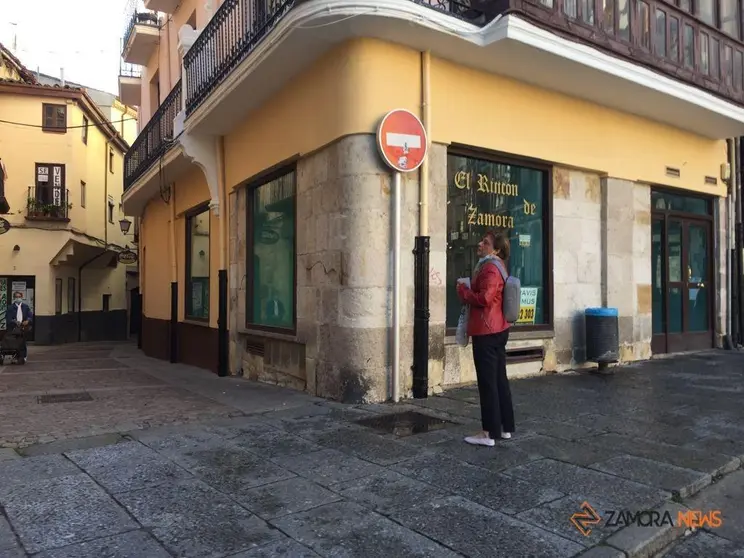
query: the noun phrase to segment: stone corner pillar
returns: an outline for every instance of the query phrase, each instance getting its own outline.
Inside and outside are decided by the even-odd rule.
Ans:
[[[624,362],[649,358],[652,331],[651,244],[651,225],[650,186],[608,177],[602,179],[602,301],[605,306],[618,308],[619,317],[620,360]]]

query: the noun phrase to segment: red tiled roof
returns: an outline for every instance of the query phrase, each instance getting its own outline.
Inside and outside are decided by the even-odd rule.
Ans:
[[[26,68],[16,56],[12,54],[10,50],[5,47],[1,42],[0,45],[0,57],[10,60],[17,69],[22,78],[29,84],[37,84],[37,80],[32,72]]]

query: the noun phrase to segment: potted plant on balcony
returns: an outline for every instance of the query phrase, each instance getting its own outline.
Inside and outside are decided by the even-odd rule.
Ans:
[[[30,216],[36,216],[39,211],[39,205],[40,205],[36,199],[30,196],[27,200],[27,214]]]

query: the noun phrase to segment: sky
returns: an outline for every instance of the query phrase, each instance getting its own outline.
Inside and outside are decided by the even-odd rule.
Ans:
[[[118,78],[120,55],[120,41],[125,29],[124,13],[127,0],[0,0],[0,41],[11,50],[16,39],[17,48],[14,53],[28,69],[59,77],[63,67],[65,79],[85,86],[118,94]]]

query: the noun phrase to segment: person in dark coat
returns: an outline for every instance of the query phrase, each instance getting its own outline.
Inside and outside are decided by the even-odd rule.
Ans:
[[[6,320],[7,334],[11,334],[16,328],[20,328],[21,332],[20,349],[18,355],[18,359],[21,363],[25,363],[27,356],[27,348],[25,338],[25,331],[29,326],[33,317],[33,314],[28,304],[23,299],[23,293],[19,292],[14,292],[14,302],[7,308],[6,315]]]

